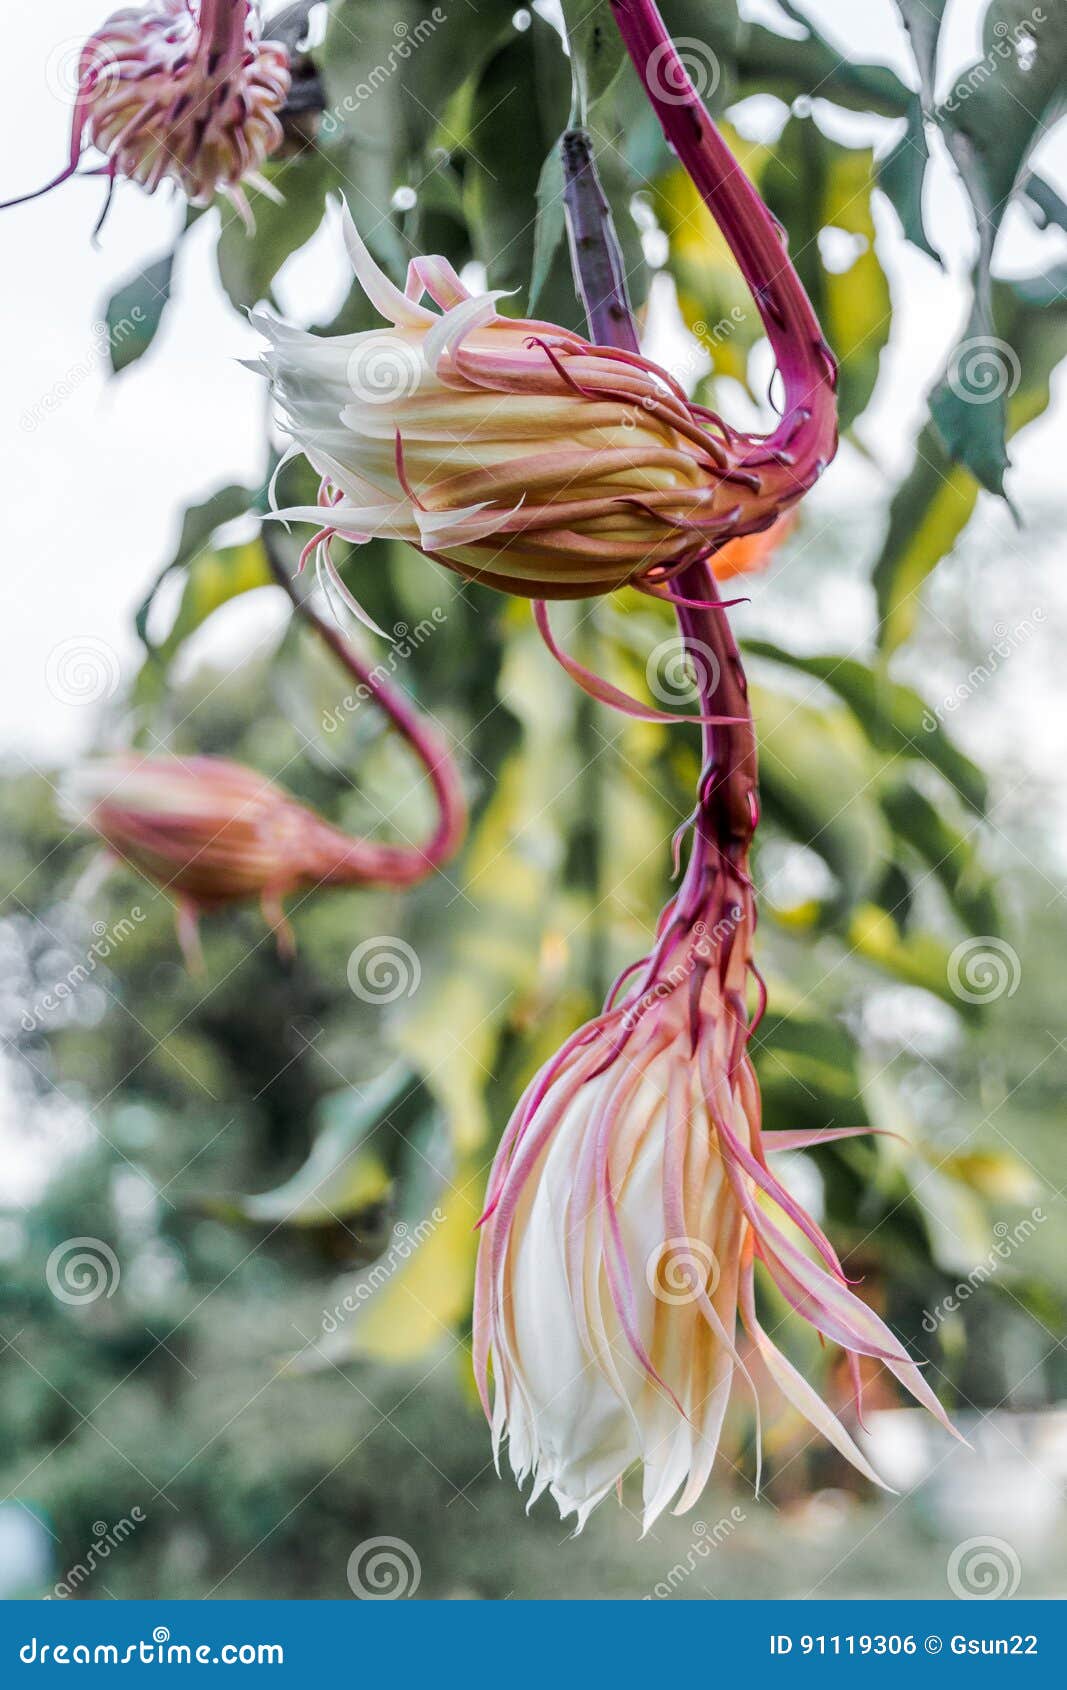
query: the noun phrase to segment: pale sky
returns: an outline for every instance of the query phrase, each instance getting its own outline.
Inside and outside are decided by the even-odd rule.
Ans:
[[[55,683],[57,668],[84,647],[120,689],[138,660],[131,615],[172,546],[183,508],[228,481],[254,479],[260,466],[262,385],[236,362],[257,350],[256,336],[226,303],[213,272],[210,213],[185,243],[174,304],[150,355],[117,382],[109,382],[98,329],[105,301],[138,267],[165,252],[184,212],[179,200],[120,186],[98,249],[88,239],[103,199],[101,182],[70,181],[40,201],[0,214],[8,260],[0,272],[7,378],[2,424],[7,544],[2,586],[1,748],[54,764],[89,742],[98,706],[74,700]],[[930,190],[939,240],[951,259],[948,275],[905,244],[886,205],[878,207],[879,250],[899,306],[877,396],[861,428],[873,463],[844,451],[815,494],[814,513],[858,512],[882,502],[887,486],[904,470],[923,397],[960,325],[972,238],[958,186],[943,163]],[[107,0],[8,0],[5,22],[19,49],[2,55],[0,101],[8,143],[0,161],[0,198],[28,190],[54,174],[64,160],[69,131],[72,69],[80,43],[106,12]],[[891,0],[810,0],[809,11],[846,50],[860,49],[912,80],[905,38]],[[344,263],[336,230],[328,227],[289,267],[281,293],[285,307],[308,321],[333,309],[344,287]],[[1019,506],[1047,503],[1062,491],[1063,374],[1052,412],[1022,440],[1011,486]],[[224,611],[204,638],[209,650],[237,660],[251,638],[266,638],[279,624],[283,608],[269,591]],[[981,0],[950,0],[939,79],[943,90],[978,51]],[[1021,212],[1012,212],[1001,246],[1001,267],[1018,273],[1065,256],[1067,239],[1038,237]],[[834,117],[820,104],[817,115],[843,139],[887,140],[894,128],[879,120]],[[1039,149],[1041,165],[1067,194],[1067,139],[1062,134]],[[856,599],[880,536],[872,529],[856,578]],[[750,104],[742,119],[751,126],[767,122],[769,102]],[[746,0],[749,16],[775,17],[774,0]]]

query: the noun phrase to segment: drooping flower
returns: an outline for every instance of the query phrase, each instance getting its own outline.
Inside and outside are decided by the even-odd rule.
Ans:
[[[408,886],[426,877],[457,847],[465,825],[462,801],[454,790],[433,838],[425,848],[350,838],[271,781],[241,764],[213,756],[140,756],[129,753],[85,761],[67,776],[64,795],[69,812],[102,839],[111,854],[134,868],[174,897],[178,907],[179,935],[188,956],[197,957],[197,916],[246,899],[259,898],[266,919],[287,947],[291,941],[281,902],[286,896],[302,890],[341,885]],[[451,773],[444,773],[443,780],[451,788]]]
[[[506,1433],[511,1466],[520,1484],[532,1474],[531,1502],[547,1488],[577,1526],[634,1463],[642,1464],[644,1529],[674,1501],[676,1513],[692,1508],[712,1471],[727,1404],[738,1386],[756,1392],[740,1334],[794,1407],[869,1479],[879,1482],[847,1428],[778,1348],[756,1313],[756,1264],[798,1316],[848,1352],[859,1405],[859,1356],[875,1357],[947,1426],[938,1400],[894,1334],[850,1287],[831,1244],[773,1171],[773,1154],[831,1140],[858,1129],[763,1132],[757,1078],[748,1052],[750,987],[762,988],[751,954],[755,916],[747,853],[757,817],[755,751],[739,659],[721,614],[695,609],[711,584],[698,566],[680,581],[679,620],[701,673],[704,703],[725,713],[717,728],[704,728],[706,753],[686,875],[662,916],[653,953],[620,978],[602,1014],[578,1030],[533,1079],[506,1129],[491,1174],[479,1253],[474,1332],[476,1370],[498,1457]]]
[[[294,507],[279,515],[317,523],[316,544],[337,535],[359,544],[374,536],[402,539],[466,577],[516,594],[548,599],[580,597],[630,584],[655,589],[690,562],[734,537],[763,530],[809,488],[834,452],[833,360],[821,341],[779,427],[767,439],[740,434],[687,397],[674,378],[637,353],[603,347],[549,323],[505,318],[495,309],[499,294],[472,295],[443,257],[415,259],[403,292],[380,271],[345,209],[345,236],[356,276],[390,327],[336,338],[317,337],[260,312],[253,321],[271,344],[263,359],[285,428],[322,478],[319,507]],[[422,303],[425,292],[440,309]]]
[[[227,193],[247,222],[251,218],[242,183],[273,193],[258,171],[284,138],[279,115],[290,88],[289,56],[282,44],[263,39],[257,6],[248,0],[148,0],[147,4],[119,9],[87,40],[80,55],[68,165],[53,181],[23,199],[35,198],[74,174],[88,145],[107,155],[102,174],[130,179],[152,193],[165,178],[176,182],[193,205],[207,204],[218,190]]]

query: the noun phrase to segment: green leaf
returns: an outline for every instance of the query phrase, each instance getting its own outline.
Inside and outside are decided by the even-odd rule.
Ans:
[[[818,679],[846,703],[876,748],[922,759],[939,771],[949,781],[970,809],[983,814],[987,798],[987,783],[981,770],[954,745],[939,720],[912,688],[890,680],[884,673],[849,657],[836,655],[802,656],[766,641],[750,640],[743,642],[746,653],[785,665]]]
[[[891,311],[888,285],[874,247],[875,230],[869,197],[875,181],[872,151],[844,147],[826,138],[810,119],[791,118],[758,182],[764,198],[789,232],[796,265],[827,336],[841,363],[838,402],[842,426],[846,427],[865,409],[875,386],[881,352],[888,338]],[[820,257],[819,236],[823,230],[840,231],[853,239],[856,254],[843,269],[830,271]]]
[[[323,218],[327,191],[345,186],[332,161],[318,148],[308,148],[295,157],[264,166],[263,174],[284,197],[281,205],[253,191],[251,197],[256,229],[250,234],[234,211],[225,209],[217,247],[217,258],[221,281],[232,303],[239,309],[248,309],[271,296],[274,278],[284,263],[315,234]]]
[[[879,800],[895,833],[906,841],[940,883],[964,926],[973,934],[995,934],[1000,926],[995,883],[981,863],[975,826],[964,831],[907,778],[883,784]]]
[[[968,470],[952,461],[937,431],[929,423],[919,435],[914,463],[892,500],[887,535],[873,572],[880,617],[880,645],[889,654],[909,636],[915,624],[919,606],[918,591],[937,563],[951,551],[977,504],[978,484]],[[1007,430],[1009,438],[1043,413],[1049,403],[1051,374],[1067,351],[1067,299],[1063,275],[1055,271],[995,285],[993,296],[996,317],[1010,339],[1018,363],[1011,369],[1007,395]]]
[[[184,514],[177,548],[171,560],[165,565],[136,613],[135,626],[139,637],[149,650],[154,649],[147,631],[147,623],[153,602],[163,581],[173,572],[184,567],[206,546],[214,532],[226,523],[246,514],[254,506],[256,494],[246,488],[233,484],[219,490],[202,503],[189,507]]]
[[[627,56],[621,35],[607,0],[563,0],[562,6],[575,84],[576,101],[571,121],[587,124],[594,109],[611,87]]]
[[[533,260],[529,292],[529,307],[532,312],[543,289],[565,232],[565,216],[563,199],[564,183],[560,142],[556,143],[545,159],[538,182],[536,194],[537,209],[533,248]]]
[[[386,1072],[361,1089],[347,1088],[339,1100],[344,1106],[332,1112],[334,1119],[317,1133],[306,1161],[287,1181],[269,1192],[227,1200],[225,1209],[246,1220],[307,1227],[340,1221],[387,1197],[392,1184],[379,1156],[367,1147],[366,1140],[413,1084],[413,1074],[401,1064],[394,1063]]]
[[[183,643],[221,606],[248,591],[272,584],[273,578],[261,540],[257,539],[220,550],[208,549],[200,551],[186,567],[186,580],[178,611],[169,633],[154,649],[154,657],[167,665],[171,661]]]
[[[915,98],[909,107],[905,133],[877,167],[877,184],[889,199],[900,219],[905,238],[943,267],[942,256],[931,243],[925,227],[923,207],[923,190],[929,157],[924,114],[920,102]]]
[[[851,714],[841,707],[823,708],[757,684],[751,691],[759,745],[761,791],[766,815],[793,838],[819,854],[840,882],[844,908],[860,899],[869,889],[889,851],[889,832],[874,792],[879,766]]]
[[[116,375],[142,357],[154,340],[169,300],[175,255],[173,251],[147,267],[118,290],[107,304],[105,318],[108,334],[108,350],[113,371]]]

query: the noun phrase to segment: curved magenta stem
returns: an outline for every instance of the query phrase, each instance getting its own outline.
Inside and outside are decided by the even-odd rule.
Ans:
[[[229,66],[240,62],[245,50],[247,21],[250,9],[250,0],[200,0],[198,24],[201,50],[205,53],[209,74],[215,74],[221,65]]]
[[[426,770],[437,805],[437,823],[425,846],[406,846],[377,842],[363,838],[351,839],[324,822],[315,872],[318,884],[364,883],[369,880],[395,885],[409,885],[421,880],[450,860],[462,842],[467,828],[467,811],[457,768],[444,742],[417,708],[384,678],[379,667],[364,659],[337,629],[321,618],[300,594],[279,553],[274,535],[265,525],[262,538],[271,571],[296,611],[390,720]]]
[[[768,454],[780,453],[815,480],[836,450],[836,363],[802,284],[786,253],[783,232],[720,136],[667,32],[654,0],[609,0],[622,39],[666,137],[695,184],[723,234],[752,293],[781,373],[784,391],[783,419],[763,445]]]

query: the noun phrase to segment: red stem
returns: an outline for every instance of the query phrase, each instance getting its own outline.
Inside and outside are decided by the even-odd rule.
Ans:
[[[416,883],[444,864],[457,850],[466,832],[467,812],[456,765],[443,741],[409,700],[382,677],[377,666],[362,658],[337,629],[320,618],[297,589],[278,552],[276,538],[264,528],[263,542],[271,571],[297,612],[383,711],[426,769],[437,802],[438,818],[434,831],[425,846],[403,846],[347,837],[326,823],[322,823],[321,858],[316,865],[317,883],[361,883],[371,880],[398,885]]]
[[[692,178],[724,236],[753,295],[780,369],[785,392],[782,421],[762,448],[768,457],[784,451],[799,481],[809,485],[831,459],[836,447],[836,364],[802,284],[783,247],[783,232],[724,143],[689,77],[653,0],[610,0],[622,39],[667,139]],[[743,462],[764,461],[760,454],[748,456]]]
[[[199,21],[200,46],[206,55],[211,74],[215,73],[220,65],[231,66],[243,59],[250,0],[200,0]]]

